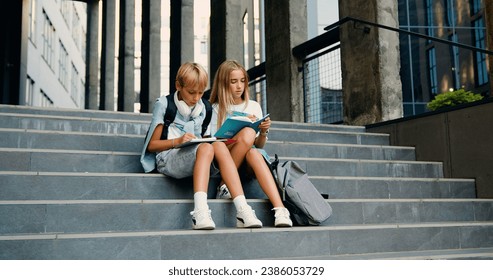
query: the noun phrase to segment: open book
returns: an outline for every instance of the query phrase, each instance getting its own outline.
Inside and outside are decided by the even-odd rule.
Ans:
[[[209,143],[219,141],[225,141],[228,139],[219,139],[215,137],[210,137],[208,138],[196,138],[189,141],[176,146],[174,147],[177,148],[181,148],[192,145],[202,143]]]
[[[270,114],[266,114],[263,118],[259,119],[254,122],[245,116],[234,116],[227,118],[223,124],[219,129],[214,135],[214,137],[219,138],[231,138],[236,134],[242,129],[246,127],[252,127],[257,133],[259,130],[259,126]]]

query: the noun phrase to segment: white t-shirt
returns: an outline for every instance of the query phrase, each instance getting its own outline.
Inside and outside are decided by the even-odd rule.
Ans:
[[[233,105],[230,107],[231,111],[235,111],[242,112],[256,116],[257,118],[261,118],[263,117],[263,113],[260,104],[254,100],[249,100],[248,103],[244,102],[241,104],[237,105]],[[212,111],[212,115],[209,128],[210,135],[213,136],[217,132],[218,112],[218,105],[217,103],[212,105],[213,110]]]

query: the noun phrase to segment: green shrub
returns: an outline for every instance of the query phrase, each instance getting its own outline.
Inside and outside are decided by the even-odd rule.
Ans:
[[[434,99],[427,104],[428,109],[433,111],[442,108],[455,106],[461,104],[477,101],[482,99],[483,97],[482,95],[473,93],[474,92],[464,90],[463,88],[458,90],[449,92],[446,92],[436,95]]]

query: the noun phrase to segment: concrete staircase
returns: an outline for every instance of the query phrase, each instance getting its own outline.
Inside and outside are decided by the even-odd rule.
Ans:
[[[442,164],[438,162],[417,162],[413,147],[389,147],[389,135],[368,133],[361,127],[274,122],[266,150],[272,155],[277,153],[281,160],[293,159],[299,162],[307,171],[320,192],[330,195],[329,202],[333,208],[333,215],[323,226],[283,229],[274,228],[271,207],[255,181],[245,182],[245,191],[250,203],[265,226],[261,229],[235,229],[234,207],[230,200],[209,200],[217,229],[213,231],[192,231],[189,213],[193,208],[191,179],[176,180],[157,174],[144,174],[139,161],[140,151],[150,118],[150,114],[142,114],[81,110],[45,109],[0,104],[0,259],[323,259],[493,259],[493,200],[476,199],[474,179],[443,179]],[[211,178],[209,196],[214,197],[219,178]]]

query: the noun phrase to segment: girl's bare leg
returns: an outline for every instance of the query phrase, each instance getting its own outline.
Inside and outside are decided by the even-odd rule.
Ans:
[[[267,196],[271,202],[274,208],[284,207],[278,189],[271,172],[261,153],[255,149],[250,149],[246,156],[246,160],[249,166],[253,171],[262,189]]]
[[[247,153],[253,145],[256,137],[256,133],[253,129],[249,128],[244,128],[233,137],[236,141],[236,142],[228,147],[230,150],[231,156],[235,164],[236,168],[239,168],[244,161]]]
[[[237,168],[232,158],[229,150],[227,146],[222,142],[216,142],[211,145],[215,148],[214,149],[215,158],[219,166],[221,176],[225,184],[227,185],[233,199],[239,195],[244,195],[243,189],[241,183]]]

